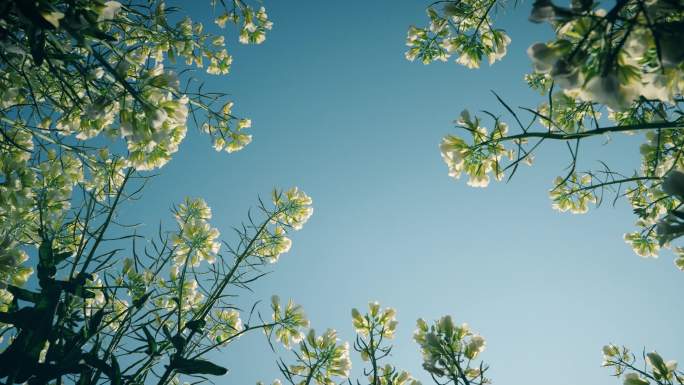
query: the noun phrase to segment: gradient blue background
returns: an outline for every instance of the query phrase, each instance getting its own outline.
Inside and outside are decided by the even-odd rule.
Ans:
[[[665,251],[658,260],[641,260],[622,240],[622,234],[633,229],[634,216],[623,201],[612,207],[610,202],[582,217],[553,211],[547,195],[554,177],[567,165],[568,155],[563,145],[549,144],[538,153],[534,168],[522,168],[510,184],[495,183],[486,189],[473,189],[449,177],[437,146],[446,133],[458,133],[451,123],[464,108],[505,113],[490,92],[493,88],[513,106],[538,104],[542,98],[527,89],[522,76],[531,68],[525,50],[531,43],[550,37],[550,27],[527,22],[529,3],[499,14],[499,23],[512,38],[508,56],[495,66],[472,71],[453,63],[420,64],[407,62],[403,57],[406,27],[425,24],[424,1],[272,1],[265,3],[275,27],[262,46],[241,46],[233,33],[227,45],[235,60],[229,77],[205,77],[212,89],[229,93],[236,102],[236,113],[253,119],[254,142],[236,154],[215,153],[208,138],[193,128],[175,157],[152,182],[141,201],[128,206],[122,216],[141,220],[152,234],[160,218],[171,226],[170,206],[187,195],[204,197],[214,210],[213,224],[226,234],[243,220],[260,195],[266,197],[274,186],[298,186],[314,198],[315,213],[304,229],[293,236],[293,248],[274,267],[274,273],[255,285],[255,293],[240,292],[245,303],[278,294],[302,304],[316,329],[335,328],[346,341],[354,338],[349,310],[375,300],[398,309],[399,328],[390,362],[409,371],[428,385],[432,381],[421,368],[420,352],[411,337],[418,316],[431,320],[450,313],[459,322],[467,322],[487,339],[487,349],[481,357],[491,365],[490,376],[495,383],[536,385],[617,384],[610,370],[601,368],[601,347],[608,342],[624,344],[637,351],[657,349],[666,359],[684,358],[681,297],[684,281]],[[213,358],[232,369],[228,376],[215,379],[217,384],[251,384],[276,378],[275,356],[259,333],[245,337]],[[584,168],[598,167],[597,159],[605,159],[628,173],[638,165],[640,137],[597,138],[580,150]],[[206,3],[179,2],[197,19],[211,25],[211,12]],[[354,377],[364,364],[354,352]]]

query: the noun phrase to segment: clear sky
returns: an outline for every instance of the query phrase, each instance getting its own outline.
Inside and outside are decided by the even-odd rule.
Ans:
[[[547,194],[554,177],[561,174],[568,161],[564,146],[548,145],[537,155],[535,167],[521,169],[512,181],[477,190],[450,178],[437,148],[442,135],[459,132],[451,124],[463,108],[503,113],[489,90],[495,90],[512,105],[536,106],[541,97],[526,89],[522,76],[531,68],[524,50],[532,43],[549,37],[550,27],[528,23],[529,2],[499,16],[499,23],[512,38],[508,56],[496,65],[472,71],[453,63],[420,64],[407,62],[403,56],[407,26],[425,23],[424,1],[292,1],[272,0],[265,3],[275,26],[262,46],[240,46],[232,33],[228,48],[234,56],[233,72],[225,77],[205,77],[211,90],[231,93],[238,114],[252,118],[254,142],[236,154],[216,153],[208,138],[193,128],[175,157],[150,184],[141,201],[129,206],[122,215],[142,221],[153,231],[160,219],[172,226],[169,207],[187,195],[204,197],[215,212],[212,223],[225,234],[242,221],[259,196],[267,197],[273,187],[298,186],[314,199],[315,215],[293,238],[293,249],[274,266],[273,274],[256,284],[254,293],[240,292],[248,299],[267,301],[274,293],[302,304],[315,329],[336,328],[343,339],[352,341],[351,307],[365,308],[370,299],[397,308],[400,325],[390,361],[428,384],[432,382],[422,369],[419,349],[411,337],[417,317],[432,320],[449,313],[459,322],[467,322],[487,339],[488,347],[481,357],[491,366],[490,375],[496,384],[567,385],[618,384],[608,369],[601,368],[601,347],[608,342],[657,351],[666,359],[684,359],[684,335],[681,331],[684,276],[674,268],[671,255],[664,252],[658,260],[640,260],[622,240],[622,234],[632,230],[634,218],[624,201],[613,207],[610,202],[582,217],[553,211]],[[268,349],[261,334],[245,337],[215,356],[217,363],[231,368],[229,375],[215,379],[217,384],[251,384],[276,378],[276,355]],[[586,167],[595,167],[598,159],[612,160],[618,169],[629,171],[637,164],[639,136],[597,139],[581,151]],[[192,15],[210,22],[211,10],[205,2],[181,2]],[[352,354],[355,377],[363,364],[358,355]]]

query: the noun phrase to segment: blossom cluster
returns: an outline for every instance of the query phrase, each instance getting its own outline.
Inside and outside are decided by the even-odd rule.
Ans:
[[[272,196],[273,202],[277,209],[277,213],[274,218],[274,221],[281,223],[296,230],[301,229],[311,216],[313,214],[312,199],[296,187],[283,192],[274,190]]]
[[[199,289],[199,284],[194,276],[190,275],[186,276],[184,280],[180,283],[179,277],[176,272],[172,272],[171,280],[167,282],[157,282],[159,287],[169,289],[176,292],[169,295],[157,296],[152,300],[156,311],[178,312],[180,305],[180,312],[185,315],[191,317],[205,304],[205,296]],[[181,328],[185,326],[188,317],[184,317],[180,320]],[[179,305],[178,298],[173,296],[182,293],[182,297]],[[164,321],[157,319],[158,322],[163,323],[168,322],[168,320]]]
[[[0,207],[0,216],[4,219],[0,222],[6,224],[16,218],[24,215],[32,205],[33,199],[32,187],[35,182],[35,174],[30,167],[29,161],[34,145],[31,135],[27,131],[23,130],[16,126],[14,126],[2,131],[15,145],[13,146],[8,143],[2,143],[2,151],[0,151],[0,171],[4,181],[0,186],[0,201],[4,202]]]
[[[483,337],[472,332],[467,324],[456,325],[450,316],[445,316],[430,326],[424,319],[417,319],[417,329],[414,333],[414,339],[420,346],[423,358],[423,368],[435,376],[442,377],[455,374],[458,376],[463,375],[470,379],[481,379],[481,383],[487,382],[484,373],[486,366],[480,365],[471,367],[470,363],[485,349],[486,343]]]
[[[33,272],[32,267],[23,266],[23,263],[28,260],[28,255],[22,250],[16,247],[17,243],[6,238],[2,243],[3,249],[0,255],[0,285],[5,286],[6,284],[10,284],[18,286],[22,286],[28,279]]]
[[[266,31],[271,30],[273,25],[272,21],[268,19],[266,9],[262,6],[256,11],[251,7],[247,5],[242,5],[241,2],[233,2],[237,6],[232,11],[223,13],[215,19],[215,23],[223,29],[228,21],[237,25],[241,23],[239,35],[239,42],[243,44],[260,44],[264,42],[266,37]]]
[[[199,198],[194,199],[190,198],[186,198],[184,203],[180,204],[175,211],[176,220],[179,227],[178,231],[173,235],[172,239],[175,250],[174,257],[176,266],[185,266],[185,264],[192,266],[199,266],[200,262],[205,261],[209,263],[213,263],[220,248],[221,244],[217,239],[221,233],[215,228],[211,227],[208,221],[211,217],[211,210],[203,199]]]
[[[244,330],[244,326],[240,317],[239,311],[232,309],[221,309],[214,312],[214,327],[209,331],[209,336],[218,343],[224,346],[226,345]]]
[[[124,321],[126,317],[130,310],[130,304],[126,299],[115,298],[110,301],[106,314],[105,313],[104,321],[112,331],[118,331],[125,324]]]
[[[421,382],[414,378],[408,372],[404,371],[398,371],[392,366],[388,364],[378,368],[378,385],[421,385]],[[372,376],[369,376],[369,381],[372,381]]]
[[[271,305],[273,313],[272,317],[274,326],[264,329],[267,334],[274,332],[276,339],[282,343],[285,347],[289,348],[294,344],[300,343],[304,337],[303,328],[309,327],[309,322],[305,315],[302,307],[296,304],[291,300],[283,307],[278,296],[274,295],[271,299]]]
[[[139,271],[132,258],[125,258],[123,262],[121,275],[117,279],[117,284],[124,286],[128,288],[128,294],[135,302],[146,294],[153,281],[153,273],[148,270]]]
[[[584,132],[590,124],[601,118],[601,113],[594,109],[592,103],[582,101],[574,98],[563,92],[555,92],[551,95],[550,102],[541,103],[537,108],[537,111],[539,124],[551,131],[560,133],[569,134]]]
[[[371,384],[388,385],[420,385],[419,381],[414,378],[407,371],[399,370],[390,364],[380,365],[379,361],[389,355],[393,346],[382,343],[394,338],[398,323],[396,319],[396,310],[389,307],[381,309],[379,302],[368,302],[368,312],[362,315],[357,308],[353,308],[351,312],[352,318],[352,324],[357,334],[354,348],[365,362],[372,361],[372,370],[365,371]]]
[[[297,363],[291,365],[287,368],[292,375],[304,378],[310,377],[316,385],[332,385],[336,384],[334,378],[337,377],[344,379],[348,377],[351,369],[351,362],[349,354],[349,344],[345,342],[339,343],[336,330],[328,329],[320,336],[316,336],[315,331],[310,329],[305,339],[300,342]]]
[[[446,62],[451,56],[456,55],[456,62],[469,68],[478,68],[482,59],[486,57],[490,65],[504,57],[511,39],[502,29],[497,29],[492,26],[491,12],[496,5],[497,0],[470,0],[466,1],[447,1],[441,13],[430,6],[427,10],[427,14],[430,20],[429,26],[425,28],[410,26],[407,35],[406,44],[409,48],[405,55],[408,60],[413,61],[417,59],[427,64],[437,60]]]
[[[120,134],[126,140],[129,153],[128,158],[129,164],[139,170],[148,170],[158,168],[167,163],[178,149],[186,134],[187,130],[188,105],[189,99],[184,95],[177,97],[172,90],[167,89],[173,81],[173,77],[164,72],[164,66],[159,64],[153,68],[141,74],[144,87],[138,97],[143,99],[148,107],[144,108],[124,110],[120,112]],[[135,105],[133,96],[128,96],[125,105]],[[161,77],[164,79],[157,84],[147,85],[148,82],[153,82]]]
[[[84,181],[83,185],[85,189],[91,192],[97,201],[102,201],[117,194],[124,182],[125,178],[125,172],[128,168],[126,160],[121,157],[111,156],[107,149],[100,149],[97,156],[88,166],[89,176]]]
[[[468,111],[464,109],[456,124],[468,131],[472,138],[472,145],[468,143],[460,137],[448,135],[443,138],[440,147],[442,157],[449,169],[449,176],[458,179],[464,171],[469,177],[467,184],[474,187],[486,187],[490,181],[490,173],[497,180],[501,180],[504,175],[500,162],[503,157],[513,158],[513,151],[506,148],[500,141],[507,133],[508,127],[505,123],[497,121],[494,129],[490,132],[480,125],[480,119],[476,117],[472,119]]]
[[[135,46],[124,55],[108,55],[105,62],[88,66],[84,82],[74,78],[71,88],[75,93],[72,104],[55,109],[55,119],[47,119],[45,126],[67,136],[72,135],[81,140],[91,139],[103,133],[113,138],[119,136],[125,139],[129,151],[128,164],[140,170],[154,169],[163,166],[177,150],[186,133],[189,98],[179,92],[179,79],[173,71],[164,68],[164,60],[174,61],[176,56],[185,56],[188,64],[195,64],[202,68],[202,57],[212,58],[208,72],[223,74],[227,72],[231,59],[225,50],[215,51],[213,45],[205,43],[211,36],[203,33],[202,23],[193,23],[188,17],[177,24],[175,33],[153,28],[146,22],[139,23],[131,19],[132,14],[120,6],[107,6],[111,9],[105,20],[127,20],[125,24],[104,23],[102,28],[116,36],[118,44]],[[90,89],[108,87],[114,91],[95,98],[85,96]],[[151,19],[163,23],[166,17],[164,4],[160,3]],[[211,68],[225,62],[224,70],[215,71]],[[41,90],[45,93],[57,92],[56,88]],[[64,45],[68,46],[72,43],[67,40]],[[79,53],[77,47],[72,48]]]
[[[30,153],[33,143],[29,134],[21,130],[13,129],[4,133],[18,144],[18,146],[2,146],[0,153],[0,177],[3,181],[0,185],[0,309],[6,307],[12,300],[12,294],[5,290],[6,284],[23,285],[33,272],[32,268],[22,265],[28,260],[28,256],[21,246],[22,241],[27,241],[27,232],[36,218],[36,213],[32,209],[35,202],[35,192],[36,174],[29,164]]]
[[[363,315],[355,308],[352,309],[352,322],[356,333],[366,337],[372,334],[376,333],[383,338],[393,339],[398,323],[396,317],[396,310],[390,307],[381,310],[379,302],[369,302],[368,307],[369,311]]]
[[[591,186],[592,178],[590,174],[584,174],[580,176],[575,172],[566,177],[557,177],[554,182],[554,188],[550,190],[549,195],[553,203],[552,207],[557,210],[563,212],[569,211],[574,214],[580,214],[588,212],[588,204],[597,202],[597,198]]]
[[[281,254],[288,252],[291,246],[291,240],[287,237],[288,229],[300,230],[313,213],[312,199],[296,187],[294,187],[286,191],[274,190],[272,194],[272,199],[274,206],[273,210],[269,213],[271,226],[265,226],[259,233],[253,247],[253,254],[260,258],[264,261],[269,263],[273,263],[277,262]]]
[[[233,102],[227,102],[220,111],[220,119],[210,119],[202,125],[202,131],[213,137],[213,146],[216,151],[220,151],[224,150],[229,153],[235,152],[242,149],[251,142],[252,136],[242,131],[251,127],[251,120],[247,119],[235,119],[232,114]]]
[[[258,236],[254,252],[256,256],[269,263],[273,263],[277,262],[281,255],[289,251],[292,243],[291,239],[287,237],[287,233],[284,227],[276,226],[273,229],[265,228]]]
[[[651,180],[637,181],[631,189],[627,191],[628,198],[638,218],[636,224],[640,230],[625,234],[625,240],[632,245],[636,253],[645,257],[656,256],[661,246],[669,246],[670,242],[684,234],[684,227],[680,211],[680,205],[684,200],[684,173],[678,170],[684,169],[684,162],[678,154],[684,135],[680,130],[663,130],[659,132],[647,132],[646,141],[641,147],[642,163],[641,167],[643,175],[652,176]]]

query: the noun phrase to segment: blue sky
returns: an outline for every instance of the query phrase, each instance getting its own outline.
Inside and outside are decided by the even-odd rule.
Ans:
[[[426,65],[404,61],[404,39],[408,25],[425,23],[424,1],[272,1],[265,3],[275,27],[262,46],[239,46],[233,33],[227,47],[235,57],[231,75],[218,78],[205,75],[210,89],[229,93],[236,103],[235,113],[252,118],[254,142],[236,154],[215,153],[208,138],[192,128],[176,156],[151,183],[142,200],[129,206],[123,214],[147,224],[151,233],[160,219],[171,225],[170,206],[188,196],[203,196],[214,210],[213,224],[225,233],[246,218],[246,211],[275,187],[299,186],[314,199],[315,213],[303,230],[294,235],[292,250],[274,266],[273,273],[256,285],[254,293],[242,292],[246,300],[267,300],[274,293],[302,304],[316,329],[337,328],[342,339],[353,340],[350,310],[375,299],[398,310],[399,328],[390,362],[429,384],[429,376],[422,370],[419,349],[411,337],[417,318],[435,319],[449,313],[459,322],[467,322],[487,339],[488,347],[481,357],[491,366],[490,375],[495,383],[556,384],[618,384],[601,366],[601,347],[608,342],[627,345],[637,351],[655,349],[667,359],[682,357],[682,273],[675,270],[668,252],[656,260],[640,260],[622,240],[622,234],[632,230],[634,218],[627,204],[605,205],[582,216],[553,212],[547,193],[555,176],[561,174],[569,159],[563,145],[548,144],[537,154],[535,167],[522,169],[510,183],[491,184],[488,189],[474,189],[450,178],[437,148],[442,135],[459,132],[451,124],[463,108],[504,113],[489,90],[495,90],[513,106],[535,106],[541,98],[526,88],[523,77],[530,67],[525,51],[531,43],[550,37],[550,27],[527,22],[530,4],[524,3],[500,15],[499,23],[512,38],[508,56],[494,66],[472,71],[451,62]],[[228,376],[215,379],[217,384],[248,384],[277,377],[276,358],[259,335],[244,337],[228,349],[215,355],[216,362],[232,368]],[[598,159],[607,160],[625,172],[637,166],[639,137],[598,138],[580,151],[586,167],[596,167]],[[193,17],[210,22],[210,7],[185,3]],[[354,353],[354,375],[359,375],[362,362]]]

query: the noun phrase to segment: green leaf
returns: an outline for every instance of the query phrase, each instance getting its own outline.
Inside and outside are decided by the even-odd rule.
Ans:
[[[171,341],[173,345],[178,352],[182,352],[184,348],[186,343],[186,339],[182,336],[177,334],[171,338]]]
[[[134,307],[139,308],[141,308],[144,304],[149,298],[151,296],[152,292],[148,292],[139,298],[135,299],[133,302]]]
[[[143,331],[145,335],[147,342],[148,348],[146,353],[153,355],[157,353],[157,345],[156,341],[149,331],[148,331],[147,327],[143,326]]]
[[[7,290],[13,294],[14,298],[29,302],[36,303],[40,300],[40,293],[35,293],[30,291],[13,285],[7,285]]]
[[[36,65],[39,66],[43,63],[45,56],[45,36],[44,31],[40,30],[35,33],[31,34],[29,38],[29,44],[31,49],[31,53],[33,58]]]
[[[116,360],[115,356],[112,356],[111,360],[112,372],[110,378],[112,382],[112,385],[121,385],[122,373],[121,375],[120,367],[117,360]]]
[[[661,356],[657,352],[652,352],[647,354],[647,358],[651,365],[654,369],[654,376],[658,379],[663,376],[667,374],[669,371]]]
[[[73,255],[73,253],[71,252],[60,252],[62,253],[57,253],[54,257],[54,263],[57,264],[63,261]]]
[[[227,373],[228,369],[217,365],[208,361],[199,359],[191,360],[180,358],[173,359],[172,367],[179,373],[184,374],[202,374],[215,375],[219,376]]]
[[[207,321],[199,319],[201,320],[195,320],[191,321],[186,324],[186,328],[195,332],[199,332],[206,324],[206,322]]]
[[[103,319],[104,313],[104,309],[99,309],[90,319],[88,325],[88,332],[89,336],[93,336],[97,331]]]
[[[118,362],[114,356],[112,356],[111,361],[111,365],[108,365],[104,360],[99,358],[96,354],[83,354],[82,357],[86,364],[101,371],[108,376],[112,384],[113,385],[121,385],[122,381],[122,376],[120,368]]]
[[[166,324],[163,324],[162,327],[162,331],[168,340],[171,340],[172,338],[171,332]]]

